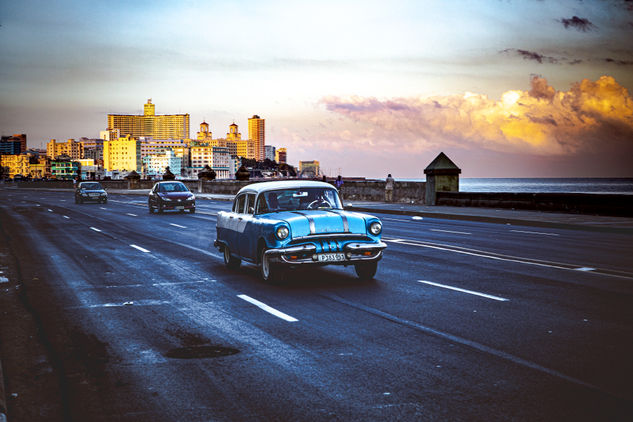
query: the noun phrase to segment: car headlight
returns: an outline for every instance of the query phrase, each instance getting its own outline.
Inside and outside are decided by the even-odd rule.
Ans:
[[[289,229],[285,226],[279,226],[276,231],[276,235],[278,239],[283,240],[287,238],[289,234]]]
[[[381,223],[376,221],[370,224],[369,229],[370,233],[374,235],[378,235],[381,233],[382,227]]]
[[[191,201],[195,200],[195,195],[191,194],[188,198],[188,200],[192,200]]]

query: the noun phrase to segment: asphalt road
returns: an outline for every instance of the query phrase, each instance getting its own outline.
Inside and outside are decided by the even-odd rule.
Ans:
[[[198,200],[196,214],[148,214],[145,197],[111,194],[108,204],[74,204],[71,193],[0,189],[0,221],[34,311],[38,315],[54,366],[59,373],[64,418],[71,420],[120,421],[303,420],[633,420],[633,244],[631,235],[564,230],[383,215],[383,240],[389,245],[373,282],[358,282],[352,267],[327,267],[294,272],[286,285],[273,286],[260,282],[256,268],[245,264],[238,270],[228,270],[214,247],[216,211],[229,209],[230,202]]]

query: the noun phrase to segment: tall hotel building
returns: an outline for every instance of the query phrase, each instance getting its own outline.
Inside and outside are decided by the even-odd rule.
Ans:
[[[263,161],[265,158],[265,119],[261,119],[258,115],[253,115],[253,117],[248,119],[248,124],[249,138],[253,143],[255,156],[253,157],[258,161]]]
[[[151,103],[150,98],[144,106],[144,115],[107,114],[107,130],[110,131],[118,129],[121,137],[128,135],[134,138],[145,137],[152,137],[158,139],[189,139],[190,119],[189,114],[165,115],[155,115],[155,105]]]

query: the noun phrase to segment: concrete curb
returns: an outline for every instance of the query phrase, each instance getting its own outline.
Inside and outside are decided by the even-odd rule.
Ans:
[[[6,402],[5,389],[4,378],[2,368],[2,363],[0,359],[0,422],[7,422],[6,412],[7,412]]]
[[[600,232],[633,234],[633,228],[611,227],[596,226],[580,224],[563,223],[547,221],[541,221],[526,219],[516,219],[501,217],[493,217],[477,215],[437,213],[421,211],[399,210],[395,210],[380,208],[356,206],[344,206],[345,210],[372,213],[379,213],[397,215],[415,216],[449,220],[472,221],[499,224],[529,226],[534,227],[551,228],[573,230],[578,230]]]

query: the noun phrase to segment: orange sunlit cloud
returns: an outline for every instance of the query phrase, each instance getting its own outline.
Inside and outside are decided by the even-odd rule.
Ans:
[[[408,151],[426,151],[440,147],[481,148],[500,152],[556,155],[568,155],[597,151],[607,145],[620,144],[629,149],[633,141],[633,100],[626,89],[609,76],[602,76],[596,81],[585,79],[572,85],[568,91],[556,91],[545,78],[534,76],[531,80],[531,90],[513,90],[503,93],[500,99],[493,100],[482,94],[468,93],[457,95],[420,98],[411,97],[382,100],[370,97],[353,97],[345,99],[337,97],[325,97],[321,101],[328,110],[357,122],[364,130],[353,142],[389,148],[403,148]]]

